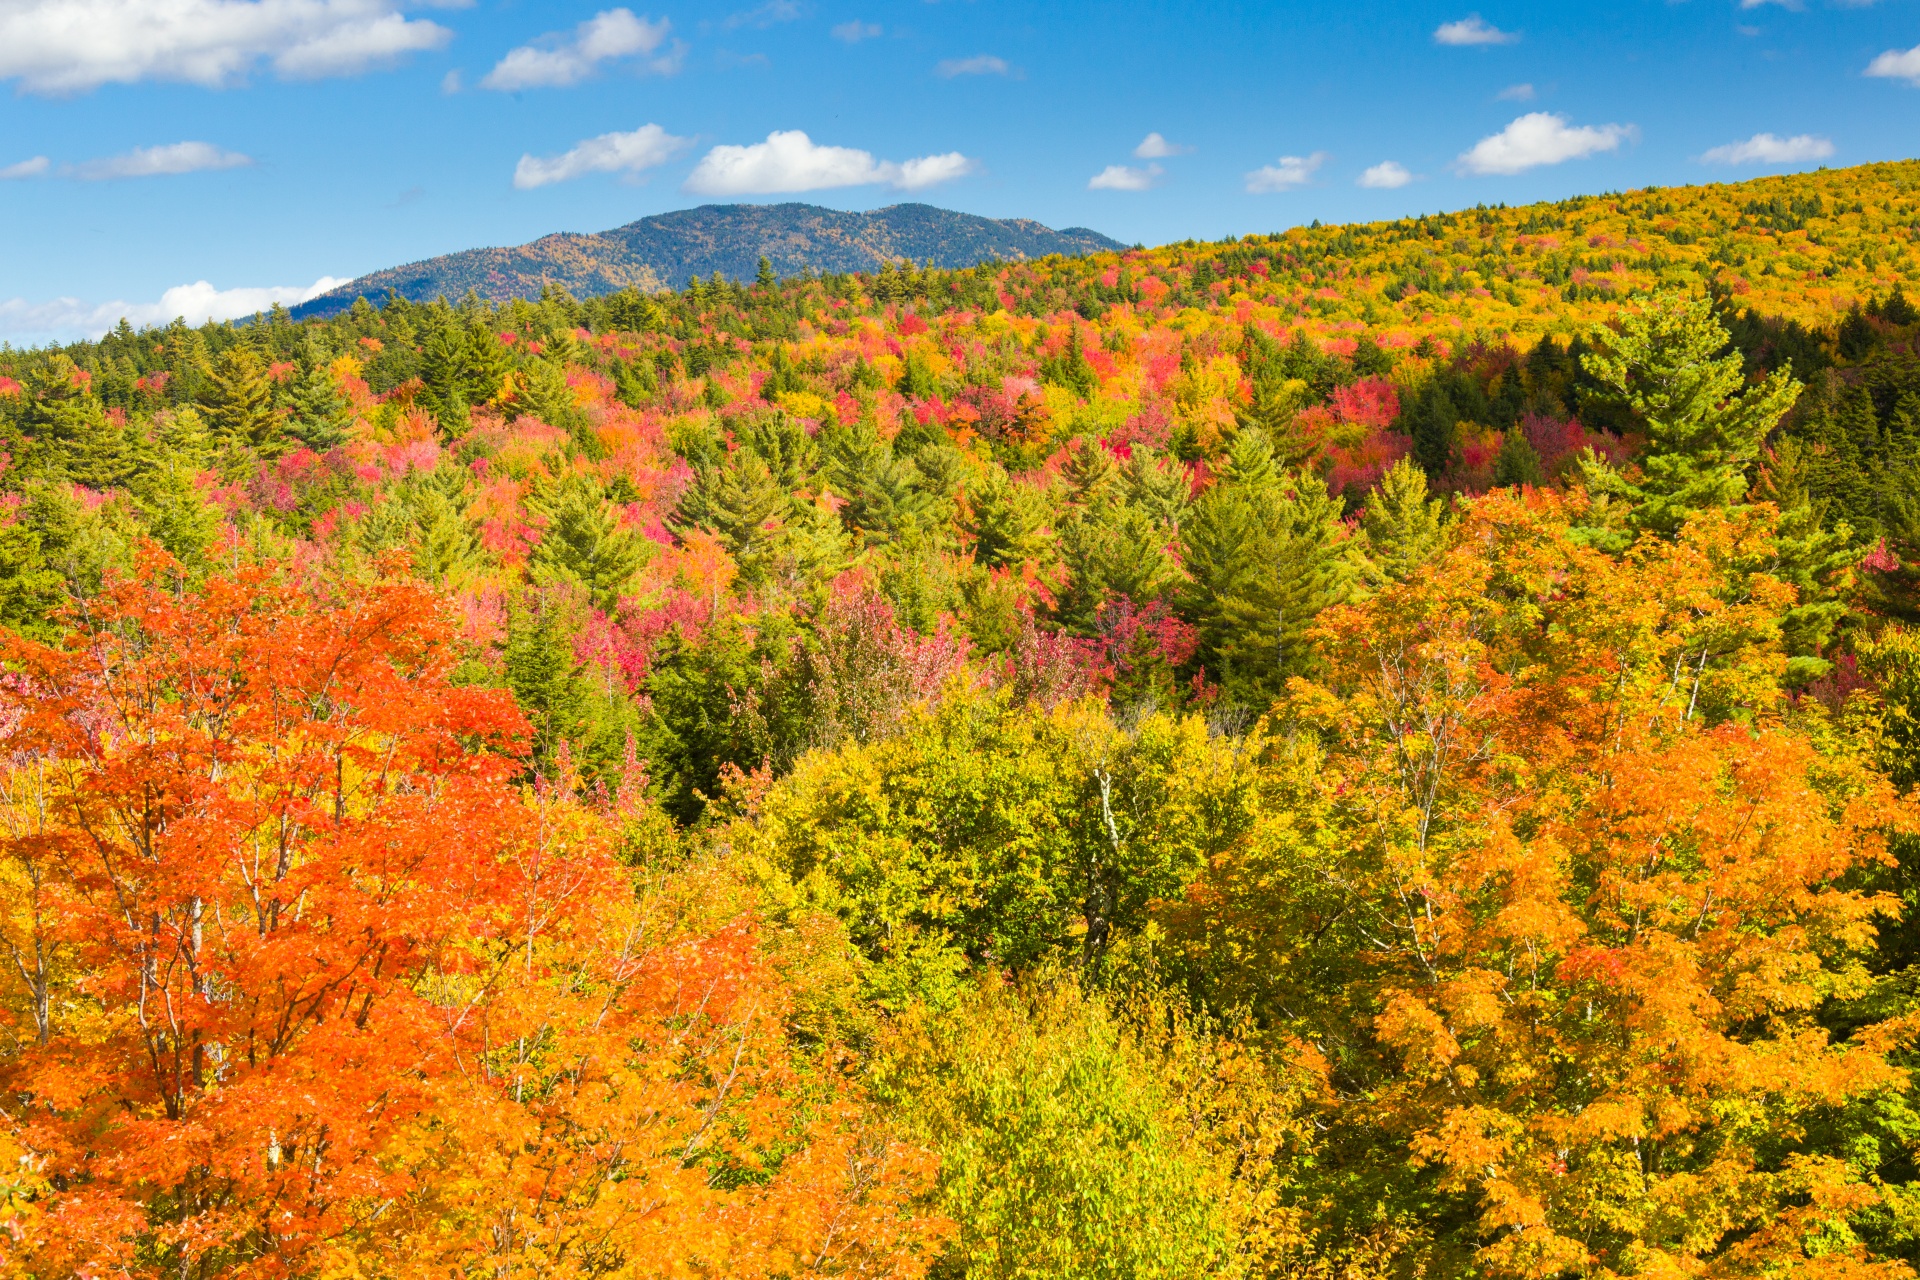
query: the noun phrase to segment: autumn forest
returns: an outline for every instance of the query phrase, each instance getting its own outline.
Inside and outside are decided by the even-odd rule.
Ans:
[[[1920,161],[948,270],[902,261],[875,273],[695,279],[679,292],[363,300],[333,317],[117,330],[96,341],[0,353],[0,1270],[27,1278],[850,1277],[1361,1280],[1575,1276],[1912,1278],[1920,1246]]]

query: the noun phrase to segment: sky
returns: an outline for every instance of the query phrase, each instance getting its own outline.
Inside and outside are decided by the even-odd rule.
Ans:
[[[1920,0],[1625,0],[1617,4],[1383,3],[1123,5],[990,0],[780,0],[732,5],[484,0],[0,0],[0,342],[27,344],[100,332],[125,315],[137,323],[229,318],[306,296],[369,271],[456,250],[611,228],[650,214],[706,203],[799,200],[852,210],[914,200],[993,217],[1026,217],[1149,245],[1457,208],[1907,158],[1920,150]]]

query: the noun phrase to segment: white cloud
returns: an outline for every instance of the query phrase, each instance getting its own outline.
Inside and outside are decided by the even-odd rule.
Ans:
[[[942,60],[936,67],[936,74],[943,78],[952,78],[971,75],[990,75],[1009,76],[1014,70],[1004,59],[995,56],[982,54],[967,58]]]
[[[461,70],[457,68],[448,71],[443,77],[441,83],[441,90],[443,94],[451,95],[460,93],[464,86],[464,78]]]
[[[851,20],[832,27],[830,33],[835,38],[851,44],[865,39],[876,38],[883,34],[883,28],[877,24],[871,24],[858,20]]]
[[[1707,163],[1735,165],[1746,164],[1791,164],[1827,158],[1834,154],[1835,148],[1829,139],[1804,134],[1785,139],[1764,131],[1746,140],[1713,148],[1703,153],[1700,159]]]
[[[804,131],[771,132],[764,142],[750,145],[723,145],[714,147],[702,158],[682,186],[689,193],[716,196],[760,195],[801,192],[842,187],[883,184],[904,190],[920,190],[977,171],[977,162],[957,152],[921,157],[901,163],[876,160],[871,153],[858,149],[814,144]]]
[[[1864,74],[1870,77],[1902,79],[1920,87],[1920,45],[1904,51],[1890,50],[1879,54],[1869,65]]]
[[[650,123],[630,132],[611,132],[581,142],[561,155],[549,157],[523,155],[516,166],[513,183],[517,189],[528,190],[597,173],[637,173],[665,162],[691,143],[691,139],[671,135],[658,125]]]
[[[1089,180],[1088,190],[1143,191],[1153,187],[1165,171],[1157,164],[1150,164],[1141,169],[1122,165],[1110,165]]]
[[[224,170],[251,166],[254,162],[250,156],[200,141],[185,141],[173,144],[135,149],[122,154],[62,167],[61,174],[85,181],[97,181],[186,174],[195,172]]]
[[[19,180],[46,175],[51,164],[46,156],[36,156],[24,161],[0,168],[0,180]]]
[[[1286,192],[1308,184],[1327,158],[1325,152],[1316,152],[1307,157],[1282,156],[1277,163],[1248,172],[1245,176],[1245,190],[1255,194]]]
[[[1436,43],[1446,46],[1465,47],[1512,44],[1520,39],[1519,34],[1504,31],[1488,23],[1476,12],[1460,20],[1444,23],[1435,30],[1433,37]]]
[[[1171,157],[1191,153],[1193,148],[1187,145],[1171,143],[1158,132],[1150,132],[1135,148],[1133,154],[1138,158],[1151,160]]]
[[[751,26],[762,29],[778,24],[797,20],[803,16],[802,6],[795,0],[767,0],[763,4],[749,11],[734,14],[728,17],[721,26],[728,31]]]
[[[1414,180],[1414,176],[1402,165],[1393,161],[1385,161],[1366,169],[1357,181],[1358,186],[1373,189],[1395,189],[1406,186]]]
[[[109,302],[95,305],[70,297],[37,304],[18,298],[0,300],[0,340],[21,343],[97,338],[124,318],[136,326],[164,324],[181,317],[191,324],[234,319],[269,310],[275,304],[294,306],[349,282],[346,278],[322,277],[309,286],[240,288],[221,290],[204,280],[170,288],[154,303]]]
[[[579,24],[571,33],[548,33],[531,44],[511,49],[479,83],[482,88],[501,91],[570,86],[588,78],[605,62],[637,56],[646,58],[643,69],[664,74],[677,69],[681,52],[679,44],[667,45],[671,23],[638,17],[625,7],[604,11]]]
[[[1500,91],[1496,96],[1496,100],[1505,101],[1532,101],[1537,97],[1534,85],[1525,82],[1512,85]]]
[[[1636,138],[1637,132],[1631,125],[1570,126],[1563,116],[1536,111],[1518,118],[1499,133],[1485,138],[1458,158],[1458,167],[1464,173],[1480,175],[1513,175],[1538,166],[1554,164],[1616,149],[1622,142]]]
[[[217,87],[237,83],[264,60],[284,77],[303,78],[355,74],[415,52],[442,47],[453,35],[447,28],[402,14],[402,0],[0,0],[0,80],[15,79],[25,91],[48,94],[84,92],[106,84],[161,80]]]
[[[899,165],[897,175],[885,179],[894,187],[904,190],[921,190],[966,176],[977,171],[979,166],[976,161],[958,152],[952,152],[910,159]],[[893,167],[883,163],[881,169],[890,171]]]

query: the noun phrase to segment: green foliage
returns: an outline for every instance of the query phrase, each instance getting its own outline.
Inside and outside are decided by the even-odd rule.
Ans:
[[[1594,348],[1582,365],[1643,421],[1650,440],[1636,479],[1594,459],[1585,466],[1589,486],[1629,503],[1633,528],[1671,537],[1694,512],[1735,505],[1744,497],[1762,442],[1799,396],[1800,386],[1786,369],[1776,370],[1759,386],[1747,387],[1740,355],[1725,352],[1729,336],[1714,317],[1710,301],[1669,292],[1621,309],[1617,331],[1601,327],[1593,332]]]
[[[1341,505],[1314,476],[1276,472],[1266,440],[1254,431],[1240,434],[1222,480],[1194,502],[1180,533],[1188,582],[1181,590],[1182,611],[1200,631],[1199,663],[1237,701],[1261,710],[1278,694],[1286,679],[1309,668],[1313,658],[1306,634],[1321,610],[1346,598],[1357,576],[1358,562],[1341,521]]]

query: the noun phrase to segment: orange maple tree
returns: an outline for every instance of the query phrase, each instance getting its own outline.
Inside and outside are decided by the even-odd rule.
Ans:
[[[150,551],[136,577],[102,591],[54,646],[7,635],[0,927],[12,971],[0,1072],[6,1266],[15,1274],[218,1276],[510,1274],[918,1275],[941,1224],[914,1215],[929,1159],[877,1129],[831,1053],[800,1053],[787,1032],[788,995],[743,898],[705,886],[638,894],[596,820],[561,787],[523,785],[528,730],[505,693],[457,686],[439,600],[408,581],[317,584],[270,565],[240,567],[192,588],[166,556]]]
[[[1813,1016],[1824,998],[1860,989],[1874,918],[1897,904],[1856,889],[1848,874],[1886,856],[1884,832],[1912,818],[1867,761],[1784,700],[1778,623],[1794,592],[1755,567],[1771,559],[1771,509],[1698,517],[1677,540],[1645,540],[1619,559],[1591,549],[1576,533],[1588,499],[1505,492],[1477,501],[1432,573],[1323,620],[1331,668],[1322,686],[1296,688],[1298,708],[1327,727],[1329,781],[1361,846],[1355,869],[1375,925],[1375,1033],[1398,1069],[1371,1102],[1376,1120],[1407,1132],[1412,1155],[1480,1204],[1480,1265],[1498,1274],[1759,1274],[1787,1264],[1818,1275],[1906,1274],[1850,1243],[1846,1218],[1878,1196],[1841,1159],[1799,1153],[1795,1137],[1809,1112],[1902,1083],[1883,1052],[1896,1028],[1837,1044]]]

